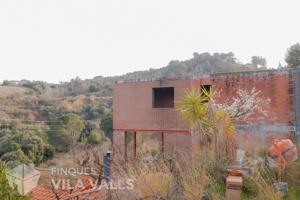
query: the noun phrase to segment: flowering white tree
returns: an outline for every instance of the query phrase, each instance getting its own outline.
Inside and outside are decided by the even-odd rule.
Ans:
[[[258,96],[262,92],[260,91],[259,91],[254,88],[251,89],[253,90],[247,91],[248,90],[238,89],[238,90],[235,97],[234,97],[232,101],[223,103],[224,104],[214,104],[219,108],[225,110],[226,112],[230,114],[233,119],[240,119],[244,120],[251,116],[254,112],[261,114],[266,117],[268,113],[264,110],[264,107],[270,103],[270,99],[263,99]]]

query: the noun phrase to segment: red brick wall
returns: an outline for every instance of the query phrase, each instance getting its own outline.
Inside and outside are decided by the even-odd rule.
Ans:
[[[188,80],[174,80],[172,81],[163,81],[131,83],[123,83],[115,84],[113,90],[113,108],[114,114],[113,125],[114,129],[127,129],[150,130],[188,130],[188,125],[179,115],[175,108],[152,108],[152,88],[159,87],[174,87],[175,102],[180,100],[184,96],[184,92],[191,87],[192,81]]]
[[[184,121],[175,108],[152,108],[152,88],[159,87],[174,87],[175,103],[183,98],[186,90],[193,88],[198,88],[202,85],[212,85],[214,90],[220,90],[220,97],[216,100],[221,103],[232,101],[238,89],[250,90],[254,87],[261,92],[259,96],[263,99],[270,99],[269,105],[265,106],[264,110],[268,111],[268,116],[265,117],[256,113],[246,121],[235,122],[238,124],[245,125],[255,125],[258,130],[249,129],[239,130],[241,143],[245,142],[249,137],[256,137],[264,143],[275,137],[290,137],[291,132],[284,130],[289,126],[295,124],[293,82],[291,76],[291,71],[282,71],[270,70],[270,71],[217,74],[196,80],[175,80],[123,83],[114,84],[113,95],[114,129],[137,130],[189,130],[188,122]],[[192,138],[188,135],[166,134],[165,139],[165,150],[169,152],[191,150]],[[114,136],[114,145],[122,145],[123,139],[119,133]],[[272,131],[267,129],[271,127]]]
[[[219,98],[219,102],[224,102],[228,101],[230,102],[235,95],[237,90],[240,88],[248,91],[255,87],[257,90],[261,91],[259,97],[263,99],[270,99],[270,104],[264,107],[264,110],[268,112],[268,116],[264,117],[261,115],[255,114],[248,119],[247,121],[238,123],[245,124],[276,124],[293,125],[295,117],[293,111],[293,86],[290,82],[290,75],[288,71],[266,71],[264,72],[250,72],[227,74],[223,75],[219,75],[214,76],[213,80],[213,84],[215,88],[221,91],[221,94]]]

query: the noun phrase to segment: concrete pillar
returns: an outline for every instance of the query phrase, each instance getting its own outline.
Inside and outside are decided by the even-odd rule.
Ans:
[[[165,148],[164,150],[164,147],[165,143],[164,139],[165,141],[164,132],[161,133],[160,147],[161,153],[164,153]]]
[[[124,133],[124,145],[125,149],[124,154],[125,163],[127,161],[128,157],[127,152],[127,148],[128,144],[127,143],[128,133],[126,130]]]
[[[125,136],[125,132],[121,131],[114,131],[113,136],[113,150],[114,154],[113,155],[116,160],[120,161],[124,161],[125,159],[126,149]]]
[[[133,134],[133,159],[136,159],[136,155],[137,143],[137,134],[135,131]]]

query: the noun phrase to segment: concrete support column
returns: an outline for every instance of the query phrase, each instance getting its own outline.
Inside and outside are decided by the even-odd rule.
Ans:
[[[123,131],[114,131],[113,136],[113,154],[114,158],[115,158],[120,161],[125,160],[125,155],[127,154],[126,149],[126,136],[125,138],[126,133]]]
[[[161,153],[164,153],[165,148],[164,150],[165,141],[163,140],[165,140],[164,136],[164,132],[161,133],[160,147]]]
[[[127,152],[127,148],[128,144],[127,143],[128,133],[126,130],[124,133],[124,148],[125,146],[124,157],[126,163],[128,158]]]
[[[133,159],[136,159],[136,154],[137,150],[136,152],[137,144],[137,134],[135,131],[133,134]]]

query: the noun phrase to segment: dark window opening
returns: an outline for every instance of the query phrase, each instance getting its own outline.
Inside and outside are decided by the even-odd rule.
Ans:
[[[153,88],[153,108],[170,108],[174,107],[174,87],[165,87],[161,88]]]
[[[211,85],[201,85],[200,87],[201,91],[199,92],[201,92],[201,96],[206,97],[208,97],[208,95],[206,95],[211,93]],[[205,100],[204,103],[207,103],[208,101],[209,100]]]

